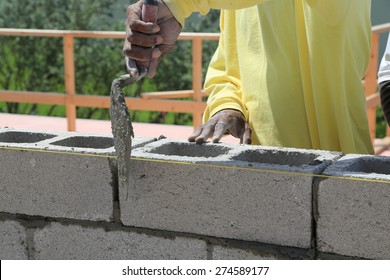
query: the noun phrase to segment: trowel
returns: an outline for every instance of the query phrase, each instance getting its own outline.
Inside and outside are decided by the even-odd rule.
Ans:
[[[111,96],[110,109],[111,125],[117,159],[119,186],[122,187],[126,187],[126,200],[128,196],[128,184],[130,172],[130,162],[132,142],[134,135],[133,127],[125,100],[125,97],[122,90],[123,88],[132,84],[143,78],[148,73],[148,62],[137,62],[137,67],[139,71],[139,76],[134,78],[131,74],[124,75],[114,80],[112,83],[110,95]],[[157,20],[158,5],[157,0],[144,0],[142,10],[142,20],[146,22],[151,22],[155,23]],[[128,60],[126,60],[126,66],[129,70]]]

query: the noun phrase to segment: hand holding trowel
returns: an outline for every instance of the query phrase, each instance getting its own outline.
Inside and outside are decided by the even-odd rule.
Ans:
[[[119,186],[125,186],[129,178],[129,166],[131,153],[132,139],[134,135],[132,124],[129,114],[122,88],[132,84],[143,78],[148,72],[148,62],[146,61],[137,62],[138,74],[136,75],[130,70],[129,61],[126,57],[126,66],[130,74],[124,75],[114,80],[111,87],[111,98],[110,109],[111,123],[114,142],[118,163]],[[142,21],[155,23],[157,20],[157,13],[158,11],[157,0],[143,0],[142,13]],[[126,192],[126,199],[127,197],[127,190]]]

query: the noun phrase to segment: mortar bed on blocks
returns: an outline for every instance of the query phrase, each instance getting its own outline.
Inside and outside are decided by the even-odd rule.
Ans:
[[[26,115],[12,114],[0,113],[0,128],[8,127],[18,129],[26,129],[46,131],[67,131],[67,122],[66,118],[54,117],[49,117]],[[133,123],[134,131],[136,137],[154,137],[158,138],[161,134],[168,138],[185,140],[193,133],[193,126],[174,125],[139,123]],[[111,122],[102,120],[76,119],[76,128],[77,132],[107,134],[111,134]],[[226,143],[239,143],[239,140],[231,136],[226,136],[220,141]]]
[[[25,115],[0,113],[0,128],[8,127],[12,128],[21,129],[56,131],[67,131],[67,122],[66,118],[54,117],[49,117]],[[159,137],[161,134],[168,138],[186,140],[190,136],[193,131],[193,127],[191,126],[158,124],[142,123],[133,123],[134,130],[136,137]],[[102,120],[76,119],[76,128],[78,132],[90,133],[111,134],[111,122]],[[224,136],[220,141],[224,143],[238,143],[239,140],[231,136]],[[378,155],[382,156],[390,156],[390,148],[385,150]],[[376,139],[373,145],[379,145],[380,141]]]

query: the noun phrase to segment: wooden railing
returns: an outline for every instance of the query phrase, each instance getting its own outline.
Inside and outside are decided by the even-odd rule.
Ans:
[[[0,101],[11,102],[18,102],[40,104],[65,105],[67,121],[69,131],[76,131],[76,106],[88,107],[109,108],[111,97],[76,94],[74,54],[74,38],[104,38],[124,40],[125,32],[81,31],[53,30],[19,29],[10,29],[0,28],[0,36],[23,36],[46,37],[63,37],[65,93],[57,93],[22,91],[0,90]],[[126,102],[131,110],[142,110],[166,112],[180,112],[193,114],[193,122],[194,128],[201,123],[201,117],[206,105],[202,100],[204,93],[202,89],[202,47],[203,41],[218,40],[220,34],[206,33],[182,33],[178,39],[192,41],[192,89],[188,90],[150,93],[143,93],[141,98],[126,98]],[[381,33],[390,31],[390,23],[372,27],[372,46],[369,66],[363,82],[365,88],[367,113],[369,121],[371,139],[375,139],[376,119],[376,109],[380,104],[380,99],[377,90],[377,78],[379,51],[379,38]],[[387,126],[387,135],[376,147],[377,152],[381,149],[390,145],[390,130]],[[174,99],[184,97],[192,97],[190,101],[176,100]]]

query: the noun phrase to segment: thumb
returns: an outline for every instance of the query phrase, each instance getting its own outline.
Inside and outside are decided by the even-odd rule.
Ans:
[[[245,144],[249,144],[249,146],[252,142],[252,138],[251,137],[252,131],[248,122],[245,122],[245,128],[244,133],[242,137],[243,143]]]

